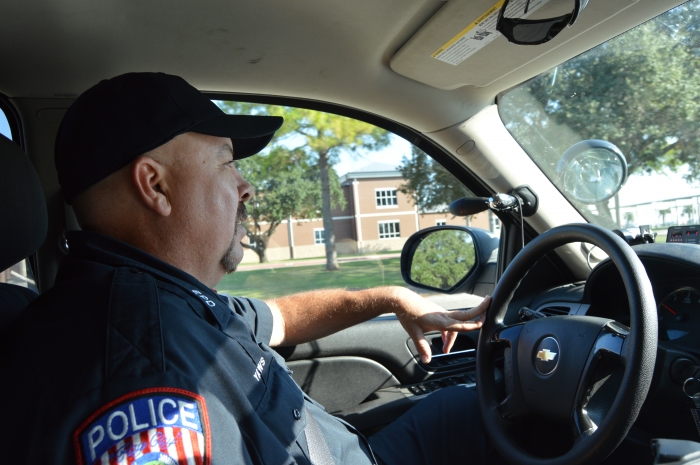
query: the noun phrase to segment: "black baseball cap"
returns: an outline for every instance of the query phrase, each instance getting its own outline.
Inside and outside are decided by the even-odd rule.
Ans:
[[[99,83],[82,94],[68,110],[60,125],[55,146],[55,162],[59,180],[65,200],[70,205],[77,194],[127,165],[141,155],[162,145],[184,132],[194,132],[232,139],[235,159],[245,158],[260,152],[270,141],[283,122],[283,118],[274,116],[240,115],[227,115],[210,100],[180,77],[161,73],[127,73]]]

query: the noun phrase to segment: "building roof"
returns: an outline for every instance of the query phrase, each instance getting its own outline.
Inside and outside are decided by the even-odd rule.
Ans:
[[[401,173],[395,166],[383,163],[374,162],[347,173],[340,178],[341,183],[345,182],[351,179],[376,178],[384,178],[388,177],[397,178],[403,177]]]

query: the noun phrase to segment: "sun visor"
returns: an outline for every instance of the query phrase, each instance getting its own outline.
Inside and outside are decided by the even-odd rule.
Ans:
[[[389,65],[396,73],[436,88],[449,90],[465,86],[484,87],[602,23],[634,4],[637,1],[619,0],[591,1],[573,26],[567,28],[551,41],[542,45],[526,46],[511,44],[494,28],[503,0],[449,0],[392,58]],[[531,0],[526,18],[531,19],[550,18],[570,13],[574,6],[574,0]],[[508,16],[521,17],[525,6],[525,0],[510,0],[507,12]]]

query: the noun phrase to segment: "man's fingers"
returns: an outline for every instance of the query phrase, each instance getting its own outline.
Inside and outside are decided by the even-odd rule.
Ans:
[[[408,325],[404,325],[404,328],[413,341],[420,356],[421,362],[426,364],[430,363],[430,360],[432,357],[433,352],[430,348],[430,344],[425,339],[425,335],[423,332],[423,328],[416,324],[412,324]]]
[[[486,296],[482,302],[477,306],[466,310],[462,310],[450,311],[450,317],[458,320],[465,321],[471,320],[481,315],[483,315],[488,308],[490,304],[491,300],[490,296]]]
[[[427,300],[421,298],[414,293],[410,293],[411,299],[404,303],[404,307],[396,312],[400,322],[410,336],[414,343],[423,363],[429,363],[432,357],[431,345],[425,340],[424,331],[442,331],[443,353],[449,353],[453,346],[457,336],[456,332],[462,332],[475,330],[481,328],[485,320],[485,313],[491,302],[490,296],[486,296],[478,306],[468,310],[446,311]],[[416,306],[416,299],[420,303]]]
[[[484,317],[480,316],[477,320],[464,322],[457,320],[453,320],[453,322],[448,322],[444,325],[442,329],[449,331],[466,332],[475,330],[480,329],[483,325]]]
[[[423,333],[421,331],[420,334],[416,333],[412,334],[412,338],[415,344],[421,358],[421,360],[424,364],[428,364],[432,357],[432,351],[429,344],[425,338]]]
[[[457,333],[452,331],[447,331],[449,332],[443,332],[443,353],[448,354],[451,350],[453,346],[457,336]]]

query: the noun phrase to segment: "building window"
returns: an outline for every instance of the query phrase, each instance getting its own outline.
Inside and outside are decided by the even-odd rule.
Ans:
[[[446,220],[444,219],[439,219],[437,220],[436,221],[436,226],[443,226],[447,225]]]
[[[379,231],[379,239],[386,239],[400,237],[399,221],[382,221],[378,223]]]
[[[397,200],[397,190],[393,188],[385,188],[381,189],[375,189],[376,205],[379,208],[390,207],[394,207],[398,205]]]
[[[500,232],[500,221],[496,216],[492,216],[491,219],[491,231],[495,233],[496,233]]]
[[[325,230],[322,228],[315,228],[314,231],[314,242],[316,245],[325,244]]]

